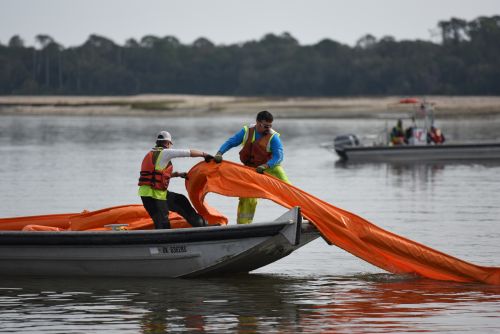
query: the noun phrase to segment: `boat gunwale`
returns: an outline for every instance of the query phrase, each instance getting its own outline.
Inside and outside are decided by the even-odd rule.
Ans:
[[[160,230],[135,230],[111,231],[0,231],[0,247],[4,246],[21,245],[25,246],[48,245],[55,245],[59,246],[66,245],[119,245],[142,244],[158,244],[188,242],[197,242],[272,236],[277,235],[286,226],[294,223],[287,221],[280,221],[276,222],[258,223],[243,225],[215,226]]]
[[[396,151],[399,150],[428,150],[451,149],[455,149],[478,148],[487,148],[496,147],[500,148],[500,143],[476,143],[472,144],[451,144],[429,145],[408,145],[386,146],[369,146],[347,147],[343,148],[340,152],[359,151],[368,151],[383,150],[381,151],[392,150]]]

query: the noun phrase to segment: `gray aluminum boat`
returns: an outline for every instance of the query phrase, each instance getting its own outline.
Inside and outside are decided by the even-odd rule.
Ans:
[[[476,144],[448,144],[436,145],[414,146],[409,145],[395,146],[335,146],[334,149],[342,161],[357,162],[408,162],[431,161],[483,161],[500,160],[500,143],[478,143]]]
[[[302,221],[299,207],[295,207],[273,222],[166,230],[119,231],[71,231],[49,232],[17,231],[0,231],[0,275],[43,276],[108,276],[131,277],[192,277],[230,273],[246,273],[280,259],[320,236],[314,225]]]
[[[399,145],[393,145],[390,140],[388,127],[379,133],[377,140],[369,145],[363,145],[362,141],[354,134],[346,134],[335,137],[332,143],[326,143],[321,146],[336,152],[342,161],[353,162],[409,162],[432,161],[483,161],[500,160],[500,142],[478,143],[447,143],[442,136],[440,141],[433,141],[433,134],[441,131],[434,126],[434,111],[435,103],[413,98],[407,98],[399,101],[396,107],[410,106],[411,126],[405,130],[405,144]]]

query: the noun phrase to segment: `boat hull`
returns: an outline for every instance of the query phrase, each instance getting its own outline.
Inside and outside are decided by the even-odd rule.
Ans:
[[[456,144],[434,145],[416,146],[360,147],[346,147],[341,150],[335,150],[342,160],[351,161],[362,161],[383,162],[406,161],[462,161],[466,160],[473,161],[500,160],[500,143],[489,143],[485,144]]]
[[[287,255],[318,237],[318,233],[310,224],[301,223],[300,209],[294,208],[274,222],[214,227],[194,228],[173,230],[76,232],[36,232],[2,231],[0,235],[0,274],[4,275],[39,276],[105,276],[136,277],[193,277],[226,273],[237,273],[248,272],[273,262]]]

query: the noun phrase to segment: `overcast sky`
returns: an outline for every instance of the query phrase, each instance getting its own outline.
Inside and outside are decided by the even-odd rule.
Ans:
[[[408,39],[412,40],[419,39],[439,41],[436,28],[439,21],[455,17],[471,20],[480,16],[500,15],[500,0],[140,0],[0,0],[0,42],[6,44],[13,35],[19,34],[27,45],[35,45],[35,35],[47,34],[66,47],[83,44],[90,34],[97,34],[111,39],[121,45],[129,38],[139,39],[146,35],[164,36],[169,35],[177,37],[183,44],[188,44],[200,37],[207,38],[216,44],[230,44],[259,39],[268,33],[280,34],[287,31],[304,45],[316,43],[325,38],[352,45],[362,36],[369,33],[378,38],[389,35],[399,40]]]

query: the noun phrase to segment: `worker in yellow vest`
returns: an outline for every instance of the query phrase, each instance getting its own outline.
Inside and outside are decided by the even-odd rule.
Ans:
[[[174,211],[181,215],[188,223],[194,227],[199,227],[207,225],[206,221],[199,215],[191,205],[186,196],[167,190],[171,177],[178,177],[186,178],[187,173],[174,171],[173,168],[172,159],[183,157],[203,157],[207,162],[213,159],[213,156],[201,151],[192,149],[172,149],[173,141],[170,133],[166,131],[162,131],[157,135],[156,146],[147,153],[142,161],[140,175],[138,184],[139,188],[138,193],[141,198],[144,207],[152,219],[156,229],[170,229],[169,215],[169,211]]]
[[[280,134],[272,129],[273,115],[267,111],[262,111],[257,114],[256,120],[256,124],[245,126],[226,141],[220,148],[214,158],[215,162],[220,163],[222,160],[222,155],[230,149],[239,145],[243,146],[239,153],[241,162],[247,166],[254,167],[258,173],[268,173],[288,183],[290,183],[284,170],[280,165],[283,159],[283,147],[280,138]],[[237,219],[237,224],[247,224],[252,223],[257,204],[257,198],[240,198],[238,206]]]

